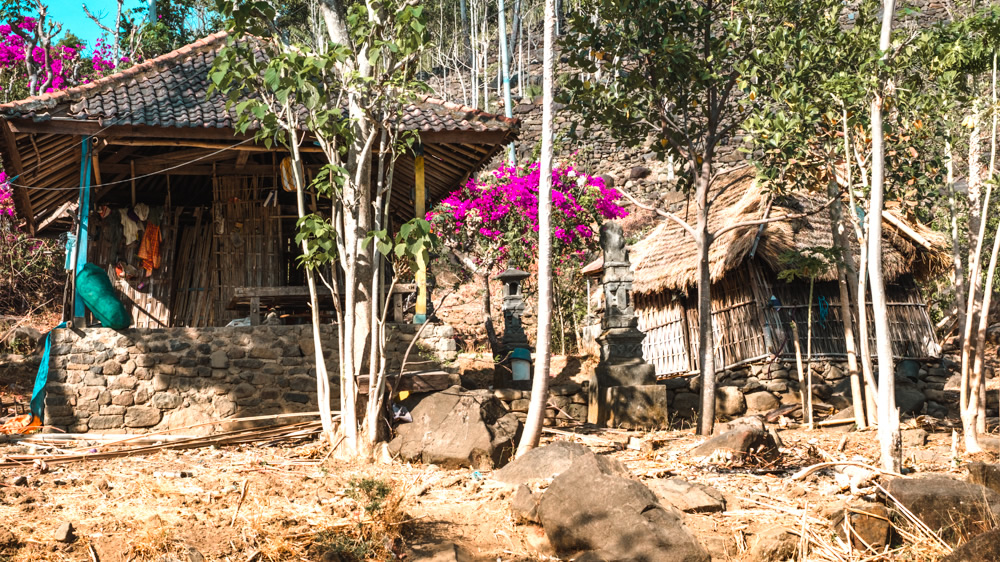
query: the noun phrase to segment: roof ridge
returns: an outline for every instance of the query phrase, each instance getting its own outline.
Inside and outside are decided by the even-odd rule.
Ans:
[[[1,104],[0,109],[9,109],[41,102],[50,102],[57,103],[63,99],[70,98],[76,94],[88,92],[102,88],[107,85],[116,84],[126,79],[151,69],[162,63],[180,58],[213,44],[229,35],[228,31],[220,31],[207,36],[169,52],[130,67],[126,69],[90,82],[54,92],[49,92],[34,96]]]
[[[418,100],[421,103],[428,103],[440,105],[449,110],[488,116],[493,119],[498,119],[509,124],[519,124],[520,120],[516,118],[510,117],[497,113],[493,113],[466,105],[449,101],[429,94]]]

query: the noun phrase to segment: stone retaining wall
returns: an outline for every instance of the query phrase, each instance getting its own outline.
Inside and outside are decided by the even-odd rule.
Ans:
[[[553,426],[575,422],[587,422],[587,400],[586,387],[574,382],[567,382],[553,385],[549,388],[549,406],[546,410],[544,426]],[[507,409],[513,412],[518,419],[524,422],[530,405],[531,392],[513,389],[496,389],[493,393],[504,405]]]
[[[317,410],[313,336],[310,325],[230,328],[192,328],[115,330],[91,327],[81,332],[62,328],[54,333],[45,403],[45,424],[70,432],[139,433],[239,417]],[[427,326],[412,354],[453,360],[456,354],[450,326]],[[391,366],[398,366],[418,327],[395,324],[390,327],[387,353]],[[328,371],[337,373],[337,332],[333,324],[320,327]],[[339,402],[339,387],[336,376],[331,377],[334,408]]]

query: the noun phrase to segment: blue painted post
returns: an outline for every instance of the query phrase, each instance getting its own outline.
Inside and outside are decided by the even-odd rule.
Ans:
[[[85,314],[84,304],[77,291],[75,282],[76,276],[87,262],[88,238],[88,228],[91,187],[91,159],[89,153],[90,137],[83,137],[81,151],[80,189],[79,200],[79,221],[76,245],[76,255],[74,275],[74,319],[82,319]]]

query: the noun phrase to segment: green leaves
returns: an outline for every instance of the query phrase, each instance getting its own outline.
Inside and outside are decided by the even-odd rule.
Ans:
[[[386,229],[369,232],[363,240],[363,246],[366,247],[374,241],[376,251],[384,256],[404,260],[410,264],[412,270],[419,264],[426,264],[430,262],[430,255],[440,246],[440,239],[432,229],[431,223],[425,219],[415,218],[400,226],[399,230],[394,239]]]

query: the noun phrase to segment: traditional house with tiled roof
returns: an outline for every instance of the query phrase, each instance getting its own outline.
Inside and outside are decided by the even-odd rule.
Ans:
[[[44,424],[71,431],[148,431],[184,427],[186,432],[209,430],[213,421],[244,416],[314,412],[317,407],[315,348],[302,271],[296,261],[296,193],[288,192],[280,174],[285,150],[254,143],[252,131],[238,135],[222,94],[208,95],[209,72],[228,35],[220,33],[91,83],[0,105],[0,157],[13,187],[17,212],[30,232],[76,236],[67,266],[79,280],[77,295],[66,300],[72,329],[56,329],[49,335],[31,406],[38,420],[44,395]],[[519,121],[426,96],[405,108],[396,126],[418,134],[417,149],[396,158],[389,200],[390,228],[421,214],[426,205],[457,188],[519,135]],[[456,355],[450,326],[434,324],[418,333],[406,312],[416,285],[403,278],[389,297],[392,301],[386,361],[392,374],[400,374],[402,352],[415,336],[445,357]],[[448,387],[457,377],[429,367],[411,366],[416,375],[395,378],[394,389],[417,392]],[[318,339],[334,373],[338,346],[332,298],[327,290],[320,296],[323,321]],[[132,329],[101,327],[93,320],[104,318],[85,298],[90,314],[80,304],[90,282],[102,279],[108,273],[98,303],[111,303],[120,327],[131,317]],[[317,174],[325,156],[308,142],[302,149],[307,175]],[[311,211],[331,216],[331,201],[310,193]],[[333,376],[331,397],[338,401],[338,381]],[[367,379],[362,376],[358,386],[366,393]],[[262,323],[260,309],[272,309]]]
[[[287,154],[252,142],[253,131],[237,135],[223,94],[208,95],[208,72],[228,36],[224,31],[92,83],[0,105],[0,152],[7,175],[12,177],[17,212],[32,232],[73,229],[69,222],[84,200],[90,217],[84,236],[85,259],[108,270],[139,327],[219,326],[245,315],[250,292],[283,305],[280,287],[302,285],[299,269],[294,266],[295,197],[281,188],[279,164]],[[426,189],[423,202],[436,200],[462,184],[519,134],[519,121],[426,96],[405,108],[398,127],[419,133],[420,150],[403,155],[396,162],[389,208],[397,224],[414,216],[418,189]],[[159,267],[142,272],[140,228],[149,222],[160,227]],[[305,146],[308,175],[316,174],[324,160],[316,147]]]

